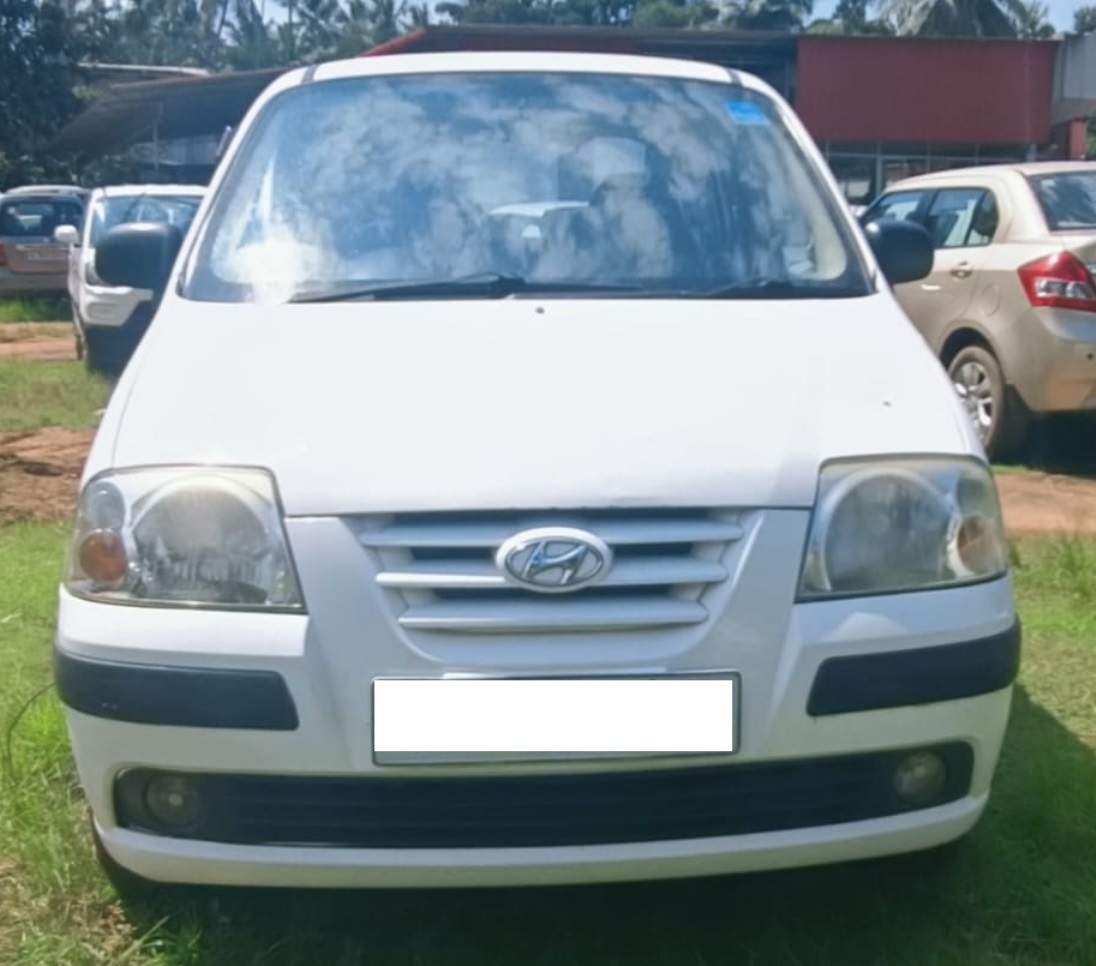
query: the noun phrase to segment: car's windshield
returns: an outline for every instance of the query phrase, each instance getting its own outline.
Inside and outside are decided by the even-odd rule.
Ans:
[[[281,94],[268,105],[225,178],[187,273],[184,296],[198,300],[285,301],[402,285],[504,276],[521,282],[524,293],[547,287],[695,293],[757,285],[781,292],[865,294],[872,288],[835,203],[768,98],[736,85],[662,78],[561,73],[457,73],[354,78],[304,85]]]
[[[1062,231],[1074,229],[1096,229],[1096,171],[1090,172],[1068,172],[1035,176],[1029,179],[1044,213],[1050,231]]]
[[[34,198],[8,199],[0,203],[0,236],[12,238],[51,238],[55,229],[62,225],[78,226],[82,219],[82,207],[78,202],[66,199],[61,200]]]
[[[108,231],[118,225],[139,222],[167,223],[178,226],[183,233],[187,230],[200,203],[201,197],[197,195],[160,195],[149,194],[117,195],[101,197],[94,205],[90,221],[88,244],[94,248]]]

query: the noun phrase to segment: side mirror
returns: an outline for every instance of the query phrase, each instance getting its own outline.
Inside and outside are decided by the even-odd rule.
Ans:
[[[59,225],[54,232],[54,240],[59,243],[71,246],[79,244],[79,231],[75,226],[69,225]]]
[[[112,228],[97,246],[95,256],[95,271],[106,285],[152,290],[154,301],[158,301],[166,285],[182,242],[182,234],[176,226],[164,223],[129,223]]]
[[[922,279],[932,272],[934,260],[934,247],[928,232],[921,226],[912,222],[893,219],[880,219],[865,226],[864,231],[882,272],[891,285],[895,285]]]

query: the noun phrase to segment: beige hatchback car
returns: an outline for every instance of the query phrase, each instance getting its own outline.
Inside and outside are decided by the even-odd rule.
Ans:
[[[863,226],[884,219],[913,220],[927,228],[935,246],[934,271],[922,280],[897,286],[895,292],[904,310],[944,364],[992,459],[1007,457],[1023,444],[1033,415],[1096,410],[1096,213],[1096,162],[1041,162],[950,170],[904,180],[889,187],[860,218]]]

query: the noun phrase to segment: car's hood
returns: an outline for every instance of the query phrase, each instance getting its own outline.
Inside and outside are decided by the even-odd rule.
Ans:
[[[269,307],[168,302],[122,380],[89,467],[205,462],[268,467],[274,471],[286,510],[291,515],[410,510],[648,505],[809,506],[813,501],[819,463],[833,456],[894,452],[971,452],[973,445],[941,369],[889,296],[810,302],[527,300],[345,304]]]

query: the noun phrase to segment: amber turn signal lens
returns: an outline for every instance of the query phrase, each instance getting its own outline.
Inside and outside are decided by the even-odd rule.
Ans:
[[[128,558],[123,540],[117,532],[110,530],[96,530],[86,536],[79,545],[79,560],[82,570],[93,582],[101,587],[116,587],[122,584],[126,576],[128,568]]]

